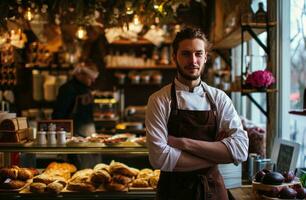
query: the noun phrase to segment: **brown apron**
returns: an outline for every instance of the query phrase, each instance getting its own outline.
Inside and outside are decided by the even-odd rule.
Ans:
[[[195,200],[224,200],[228,199],[227,193],[224,184],[223,179],[219,171],[217,166],[194,171],[182,172],[169,172],[161,171],[157,192],[157,199],[166,200],[188,200],[186,199]],[[173,136],[189,138],[198,140],[211,141],[215,141],[217,130],[216,106],[213,101],[209,93],[206,93],[211,107],[211,111],[201,111],[179,110],[177,104],[175,85],[174,82],[171,87],[171,97],[172,99],[170,116],[168,122],[168,133]],[[203,89],[204,91],[204,86],[202,84]]]

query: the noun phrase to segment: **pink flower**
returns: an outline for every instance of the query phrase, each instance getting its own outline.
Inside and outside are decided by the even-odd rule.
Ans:
[[[256,88],[269,87],[271,84],[275,83],[275,79],[273,75],[270,71],[266,70],[257,70],[259,71],[255,71],[247,76],[246,80],[246,84],[251,85],[251,86]]]

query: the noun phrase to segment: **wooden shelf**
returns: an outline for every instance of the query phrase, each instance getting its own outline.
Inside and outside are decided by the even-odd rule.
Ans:
[[[218,41],[213,45],[213,49],[229,49],[241,44],[241,32],[242,28],[246,28],[248,27],[252,28],[255,33],[255,34],[259,35],[259,34],[264,32],[267,27],[272,27],[276,25],[276,22],[269,22],[268,26],[264,23],[253,23],[243,24],[232,31],[226,35],[221,39]],[[248,40],[252,39],[252,37],[246,30],[244,37],[244,41],[248,41]]]
[[[114,45],[155,45],[150,41],[146,39],[142,38],[140,39],[136,40],[138,41],[133,41],[125,39],[116,40],[109,44]],[[171,44],[171,40],[170,39],[166,39],[166,40],[161,43],[163,44]]]
[[[152,69],[176,69],[176,66],[172,65],[158,65],[156,66],[106,66],[106,69],[121,70],[129,70],[133,69],[135,70]]]
[[[74,67],[72,66],[65,67],[61,67],[55,66],[57,67],[48,66],[44,67],[34,66],[32,67],[26,67],[26,69],[34,70],[43,71],[69,71],[74,69]]]

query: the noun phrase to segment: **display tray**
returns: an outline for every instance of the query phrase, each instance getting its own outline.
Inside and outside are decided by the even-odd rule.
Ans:
[[[131,191],[154,191],[157,190],[152,187],[129,187],[128,190]]]

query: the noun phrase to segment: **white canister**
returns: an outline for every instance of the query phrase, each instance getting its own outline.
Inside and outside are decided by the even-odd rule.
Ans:
[[[59,129],[61,130],[57,131],[57,144],[66,144],[66,131],[63,129]]]
[[[57,140],[56,142],[56,132],[54,131],[48,131],[47,134],[47,143],[52,145],[56,144]]]
[[[42,130],[41,130],[37,132],[37,136],[36,140],[38,144],[45,145],[47,142],[46,135],[46,131]]]

